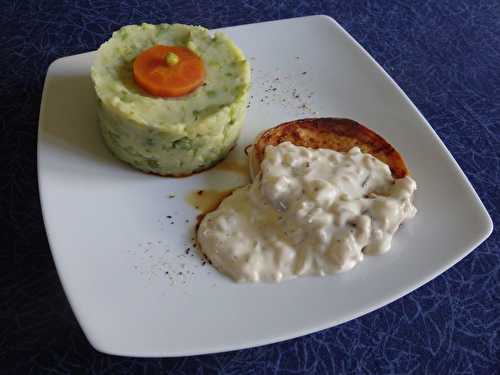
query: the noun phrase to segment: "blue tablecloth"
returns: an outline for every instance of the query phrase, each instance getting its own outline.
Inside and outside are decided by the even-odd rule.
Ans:
[[[75,319],[60,285],[46,240],[37,192],[36,165],[36,132],[43,81],[49,64],[57,58],[96,49],[116,29],[125,24],[147,22],[177,22],[202,25],[213,28],[314,14],[328,14],[334,18],[365,47],[411,98],[443,140],[468,176],[495,221],[499,221],[500,145],[500,2],[494,0],[398,1],[371,0],[341,1],[225,1],[221,0],[205,1],[38,1],[0,1],[0,96],[0,206],[2,261],[1,283],[0,368],[17,374],[70,373],[114,374],[119,373],[227,374],[262,373],[285,374],[310,373],[403,374],[491,374],[500,372],[500,252],[498,228],[477,250],[444,274],[407,296],[381,309],[343,325],[304,337],[273,345],[221,354],[172,359],[134,359],[108,356],[97,352],[90,347]]]

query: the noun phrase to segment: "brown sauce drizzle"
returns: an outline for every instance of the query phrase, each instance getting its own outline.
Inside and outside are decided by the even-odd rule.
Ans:
[[[248,167],[246,163],[243,163],[237,160],[233,160],[225,159],[213,167],[213,170],[217,170],[237,173],[247,177],[248,174]]]
[[[214,210],[218,207],[222,200],[228,196],[232,193],[234,189],[222,191],[214,190],[210,190],[199,190],[190,192],[186,197],[186,201],[193,207],[199,211],[203,215],[204,215]]]

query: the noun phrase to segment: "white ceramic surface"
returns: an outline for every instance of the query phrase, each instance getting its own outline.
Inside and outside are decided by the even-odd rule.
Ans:
[[[184,179],[163,178],[141,173],[116,160],[103,144],[96,121],[95,100],[89,74],[93,52],[59,59],[50,66],[44,88],[38,135],[38,164],[40,195],[46,229],[59,275],[74,312],[91,344],[101,352],[137,356],[173,356],[224,351],[266,344],[306,334],[342,323],[380,307],[408,293],[446,270],[486,239],[492,230],[492,222],[480,200],[455,161],[421,114],[380,66],[330,17],[314,16],[224,29],[245,52],[253,67],[252,102],[239,144],[230,157],[244,161],[243,147],[250,143],[259,131],[282,122],[302,117],[323,116],[350,117],[368,126],[389,140],[404,156],[419,186],[416,202],[419,212],[416,218],[404,225],[396,236],[391,253],[369,258],[352,271],[325,278],[311,277],[275,284],[236,284],[218,273],[191,251],[186,255],[197,213],[183,198],[188,192],[200,189],[227,189],[244,183],[246,178],[236,173],[212,170]]]

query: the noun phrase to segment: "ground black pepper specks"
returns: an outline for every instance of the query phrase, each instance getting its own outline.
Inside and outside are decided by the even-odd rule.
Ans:
[[[253,91],[254,95],[250,95],[249,108],[258,102],[259,106],[278,106],[285,109],[289,113],[298,117],[310,115],[314,116],[320,113],[314,109],[314,99],[315,93],[312,86],[310,72],[307,68],[307,64],[301,56],[297,56],[291,58],[290,63],[287,67],[288,73],[284,72],[278,67],[272,71],[264,71],[258,67],[258,61],[254,61],[253,86]]]
[[[135,250],[130,248],[127,252],[131,257],[132,262],[131,267],[133,271],[137,273],[148,281],[157,283],[165,278],[165,286],[186,285],[196,278],[208,274],[209,269],[204,267],[208,261],[204,256],[197,256],[197,252],[193,250],[193,246],[177,248],[165,245],[169,242],[161,240],[156,241],[150,241],[139,243]]]
[[[165,232],[165,237],[141,241],[134,246],[126,250],[131,262],[130,269],[148,283],[160,283],[168,287],[188,285],[195,280],[211,273],[211,268],[203,267],[208,262],[196,249],[196,242],[194,234],[194,225],[188,225],[197,221],[190,217],[186,217],[187,213],[181,213],[175,210],[171,210],[153,222],[159,226],[160,232]],[[174,199],[176,195],[172,194],[168,198]],[[204,194],[201,189],[198,194]]]

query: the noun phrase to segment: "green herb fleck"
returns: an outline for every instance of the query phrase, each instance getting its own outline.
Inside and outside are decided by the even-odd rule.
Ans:
[[[196,46],[194,42],[190,40],[187,43],[187,48],[194,52],[196,51]]]
[[[152,168],[159,168],[159,164],[157,160],[153,159],[148,159],[147,162],[148,166]]]
[[[182,138],[177,140],[173,142],[173,148],[175,149],[179,149],[188,150],[192,148],[192,142],[189,138],[185,137]]]
[[[120,97],[121,101],[128,103],[132,101],[128,92],[123,92]]]

